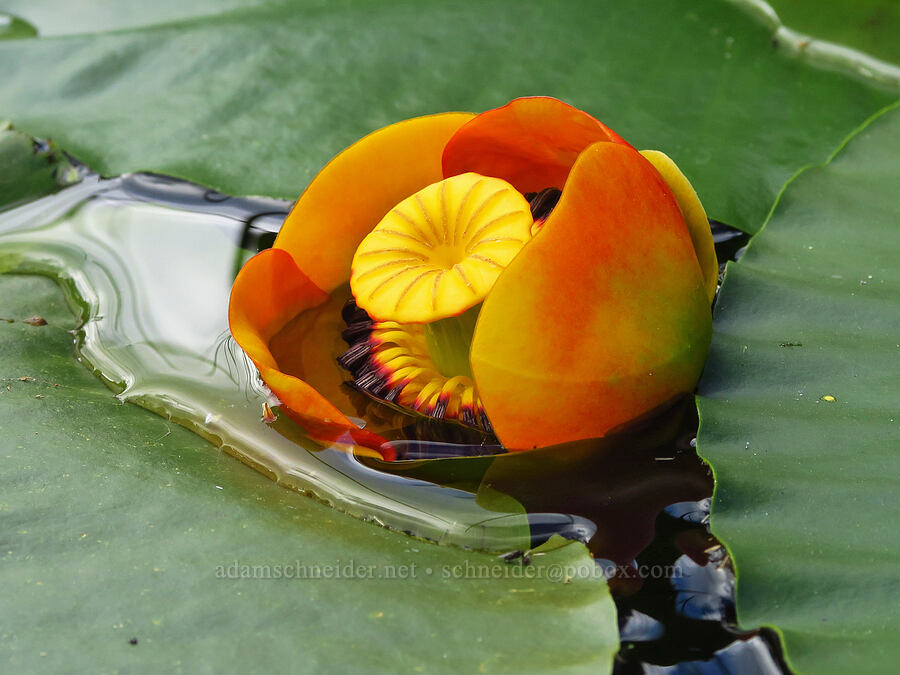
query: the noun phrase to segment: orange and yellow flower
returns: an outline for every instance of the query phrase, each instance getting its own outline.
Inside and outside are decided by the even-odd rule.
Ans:
[[[356,304],[350,314],[364,319],[365,345],[341,362],[355,375],[377,378],[385,399],[405,408],[493,431],[507,449],[523,450],[603,435],[693,389],[705,362],[711,331],[710,307],[719,271],[707,218],[693,188],[671,160],[659,151],[639,152],[595,118],[554,98],[523,98],[482,114],[448,113],[406,120],[372,133],[337,155],[314,179],[292,209],[273,247],[248,260],[235,281],[229,309],[231,332],[282,404],[282,409],[316,438],[380,447],[384,440],[351,421],[353,412],[339,392],[343,374],[321,352],[303,347],[340,332],[340,292],[349,282]]]

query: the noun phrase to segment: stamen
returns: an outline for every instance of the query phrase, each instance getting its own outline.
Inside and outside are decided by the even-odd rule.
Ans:
[[[492,433],[492,429],[476,391],[473,380],[467,375],[446,376],[441,373],[430,354],[426,343],[425,326],[418,324],[400,324],[396,322],[376,322],[351,299],[344,307],[342,314],[348,325],[342,334],[349,347],[337,360],[344,369],[349,371],[353,379],[351,386],[381,401],[408,408],[425,416],[459,423],[483,433]]]
[[[549,187],[537,192],[531,192],[524,195],[526,200],[529,201],[532,214],[535,221],[543,221],[548,217],[557,204],[561,196],[561,189],[554,187]]]

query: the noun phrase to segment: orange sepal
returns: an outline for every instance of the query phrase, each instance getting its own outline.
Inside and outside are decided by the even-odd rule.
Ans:
[[[255,364],[262,379],[282,403],[282,410],[309,433],[312,438],[319,441],[353,443],[380,450],[387,442],[378,435],[360,429],[316,390],[299,377],[282,372],[268,345],[271,340],[286,324],[303,311],[324,303],[330,297],[319,288],[300,270],[288,252],[278,249],[268,249],[251,258],[239,272],[232,289],[229,306],[229,324],[234,339]],[[384,449],[387,458],[394,451],[388,444]]]
[[[341,152],[322,169],[300,197],[288,216],[275,242],[275,247],[288,251],[310,280],[327,293],[348,281],[351,260],[359,244],[391,208],[411,194],[442,179],[441,160],[443,148],[452,135],[475,115],[467,113],[445,113],[406,120],[373,132]]]
[[[523,193],[541,190],[548,187],[562,187],[579,154],[587,147],[595,142],[604,141],[628,145],[621,137],[590,115],[557,99],[549,97],[528,97],[516,99],[499,108],[483,112],[460,128],[447,144],[443,156],[443,175],[448,177],[467,172],[473,172],[506,180]]]
[[[485,301],[474,334],[470,358],[478,390],[499,439],[510,449],[526,449],[603,435],[682,393],[692,391],[703,367],[711,335],[711,315],[702,275],[684,220],[670,189],[654,167],[630,146],[600,142],[585,150],[574,165],[559,202],[542,229],[501,275]]]
[[[657,150],[645,150],[640,153],[655,167],[671,189],[681,211],[691,238],[702,271],[709,300],[712,304],[717,289],[719,268],[715,246],[707,214],[696,192],[686,177],[671,158]]]

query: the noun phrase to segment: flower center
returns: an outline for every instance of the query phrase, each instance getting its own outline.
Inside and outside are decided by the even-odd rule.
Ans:
[[[436,267],[447,270],[451,270],[465,259],[466,253],[462,247],[455,246],[448,244],[440,244],[431,251],[431,260]]]
[[[470,370],[469,351],[481,304],[498,276],[541,225],[559,199],[560,190],[552,188],[524,196],[503,180],[469,173],[447,179],[425,188],[394,207],[359,245],[352,262],[350,286],[354,297],[345,309],[347,351],[338,360],[353,375],[355,387],[381,400],[433,417],[449,419],[490,433],[491,425],[484,411]]]
[[[499,275],[530,238],[533,219],[528,201],[504,180],[468,173],[441,181],[425,188],[395,206],[360,244],[351,263],[351,290],[359,306],[376,320],[406,323],[426,323],[458,315],[481,302]]]

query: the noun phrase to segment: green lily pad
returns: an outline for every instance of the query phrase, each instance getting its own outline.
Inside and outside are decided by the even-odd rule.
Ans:
[[[0,40],[8,40],[34,37],[37,33],[36,29],[27,22],[7,13],[0,11]]]
[[[492,0],[473,6],[438,2],[299,1],[266,3],[232,0],[219,10],[211,3],[164,3],[139,22],[136,0],[94,7],[80,17],[69,3],[17,0],[9,7],[44,32],[69,34],[0,44],[5,76],[0,82],[1,112],[32,134],[51,137],[105,175],[146,168],[183,177],[235,194],[259,194],[295,198],[318,169],[337,152],[371,130],[408,117],[447,110],[485,110],[524,94],[553,94],[595,114],[639,147],[660,148],[672,156],[696,185],[711,216],[752,232],[758,228],[780,187],[801,165],[820,160],[853,128],[891,100],[893,94],[847,76],[813,68],[772,43],[770,30],[736,6],[714,0],[657,0],[650,5],[590,0],[567,2],[564,12],[544,1]],[[108,32],[83,33],[87,21]]]
[[[900,42],[897,37],[900,26],[900,5],[890,0],[854,0],[850,2],[818,2],[814,0],[770,0],[769,4],[783,24],[799,32],[838,44],[853,48],[877,58],[895,64],[900,63]]]
[[[714,344],[701,385],[699,451],[715,468],[716,486],[712,517],[712,530],[728,545],[737,568],[737,615],[742,626],[772,625],[782,632],[790,664],[802,673],[893,672],[900,657],[897,641],[900,541],[895,524],[900,517],[898,435],[898,337],[900,333],[900,271],[897,266],[900,168],[900,108],[894,107],[861,128],[828,163],[805,170],[787,185],[767,224],[737,264],[730,264],[716,307]]]
[[[13,129],[11,124],[0,122],[0,194],[0,208],[7,207],[54,192],[64,186],[75,182],[78,178],[78,173],[63,152],[52,143],[37,142],[29,136]]]
[[[900,50],[896,36],[900,13],[896,5],[878,0],[841,1],[824,3],[806,0],[775,1],[769,5],[763,0],[730,0],[753,16],[770,30],[774,46],[811,65],[861,78],[892,91],[900,91]]]
[[[584,546],[574,543],[533,558],[532,566],[508,565],[493,557],[420,542],[353,519],[277,485],[178,426],[135,406],[122,404],[74,358],[71,331],[76,323],[55,283],[39,276],[1,275],[0,316],[16,322],[0,321],[0,442],[4,459],[0,467],[4,531],[0,580],[4,596],[0,659],[11,672],[109,671],[204,672],[279,672],[287,670],[498,672],[557,669],[568,672],[608,672],[618,641],[615,607]],[[36,314],[47,320],[43,327],[21,321]]]

